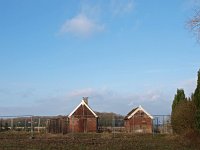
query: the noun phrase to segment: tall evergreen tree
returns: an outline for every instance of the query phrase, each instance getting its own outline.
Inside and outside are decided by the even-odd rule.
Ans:
[[[177,93],[175,94],[172,106],[171,121],[172,127],[174,132],[178,132],[177,127],[179,127],[180,123],[178,123],[180,119],[181,118],[177,117],[177,113],[182,109],[179,109],[179,107],[182,103],[183,104],[182,102],[186,102],[187,101],[185,95],[184,90],[182,89],[177,89]],[[178,104],[180,103],[180,105]]]
[[[200,109],[198,109],[197,111],[196,109],[195,117],[195,121],[196,129],[198,129],[200,133]]]
[[[197,86],[197,88],[196,88],[193,96],[193,100],[195,104],[197,109],[199,110],[200,108],[200,69],[198,72]]]
[[[195,116],[196,120],[195,121],[196,127],[199,131],[200,129],[200,69],[198,72],[197,87],[196,88],[193,96],[192,99],[196,107],[196,118]]]
[[[171,121],[172,128],[174,132],[175,133],[180,134],[184,134],[191,131],[196,128],[195,119],[196,118],[195,113],[196,111],[194,103],[191,101],[182,101],[176,106],[172,114]]]
[[[182,101],[186,101],[186,99],[185,94],[183,89],[177,89],[177,93],[174,98],[172,106],[172,112],[173,112],[177,104]]]

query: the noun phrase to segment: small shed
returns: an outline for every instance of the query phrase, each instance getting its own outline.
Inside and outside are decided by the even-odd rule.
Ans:
[[[96,132],[98,127],[98,117],[94,111],[89,107],[88,102],[88,97],[83,97],[83,99],[77,107],[70,113],[68,117],[69,117],[69,132]]]
[[[152,127],[153,129],[152,124],[153,116],[151,116],[148,112],[143,109],[141,105],[140,106],[135,108],[128,113],[125,117],[124,121],[124,125],[127,132],[142,133],[152,133]]]

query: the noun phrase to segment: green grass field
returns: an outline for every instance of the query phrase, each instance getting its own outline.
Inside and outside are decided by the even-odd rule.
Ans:
[[[71,149],[85,150],[89,149],[109,150],[115,150],[128,149],[141,150],[145,149],[150,150],[191,150],[200,149],[200,144],[198,141],[194,141],[177,136],[171,135],[144,135],[122,134],[103,133],[99,133],[77,134],[58,135],[48,134],[35,134],[34,139],[30,139],[30,133],[16,132],[0,132],[0,149],[11,150],[9,149],[16,150],[46,150],[50,149],[54,150]]]

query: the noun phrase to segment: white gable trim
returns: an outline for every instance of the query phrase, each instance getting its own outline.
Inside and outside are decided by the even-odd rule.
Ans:
[[[152,116],[141,107],[141,104],[133,113],[128,116],[128,120],[129,119],[134,116],[137,112],[141,110],[145,113],[152,119],[153,119],[153,116]]]
[[[92,113],[96,118],[98,117],[90,107],[86,104],[84,100],[82,100],[80,104],[70,113],[68,117],[70,118],[73,114],[81,105],[85,105]]]

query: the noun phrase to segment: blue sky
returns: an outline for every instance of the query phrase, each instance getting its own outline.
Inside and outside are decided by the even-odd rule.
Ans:
[[[194,14],[194,9],[200,6],[200,0],[188,0],[164,1],[156,0],[152,1],[140,0],[98,0],[94,1],[90,0],[61,0],[57,1],[53,0],[6,0],[0,0],[0,100],[1,104],[0,109],[0,115],[18,115],[22,114],[45,115],[50,115],[69,114],[73,109],[79,103],[83,96],[89,96],[89,104],[95,111],[114,112],[121,114],[127,114],[132,108],[141,104],[144,108],[152,114],[170,114],[172,101],[177,88],[184,88],[188,97],[196,86],[196,80],[197,72],[200,67],[200,47],[193,35],[186,27],[186,22]]]

